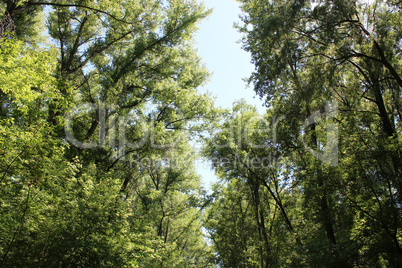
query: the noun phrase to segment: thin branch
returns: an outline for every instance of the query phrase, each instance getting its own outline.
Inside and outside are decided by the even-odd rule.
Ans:
[[[22,215],[18,226],[15,232],[14,233],[11,241],[7,248],[7,249],[3,255],[0,267],[3,267],[3,265],[10,250],[13,243],[14,243],[15,239],[21,228],[23,224],[23,221],[28,210],[29,206],[29,201],[31,190],[31,185],[29,185],[28,192],[27,196],[26,201],[25,207]]]
[[[97,12],[105,15],[112,18],[117,21],[128,24],[132,24],[122,19],[120,19],[113,15],[105,11],[104,11],[91,7],[78,4],[63,4],[57,3],[39,2],[32,2],[27,5],[30,5],[34,6],[37,5],[44,5],[60,7],[75,7],[89,10]]]

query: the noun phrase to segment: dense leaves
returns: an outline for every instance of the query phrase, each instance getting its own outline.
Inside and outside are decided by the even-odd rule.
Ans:
[[[61,1],[5,0],[0,2],[0,197],[0,267],[399,267],[402,262],[402,223],[401,90],[401,1],[295,1],[241,0],[242,22],[237,28],[244,34],[243,46],[251,55],[255,70],[248,81],[268,107],[263,116],[243,101],[236,102],[231,111],[215,109],[211,96],[197,92],[209,76],[192,44],[198,22],[210,13],[196,0],[106,1]],[[203,188],[193,165],[198,156],[194,146],[199,137],[204,143],[202,154],[210,160],[219,179],[209,196]]]
[[[293,1],[262,1],[246,0],[242,2],[243,22],[238,28],[244,35],[244,49],[250,52],[256,70],[248,80],[268,108],[266,115],[260,118],[260,127],[247,123],[248,118],[258,118],[257,114],[249,115],[246,106],[233,111],[225,124],[236,126],[230,131],[222,130],[212,135],[206,148],[206,155],[213,161],[218,160],[215,168],[227,185],[215,190],[217,197],[211,209],[211,220],[208,226],[222,265],[228,267],[254,264],[263,267],[324,267],[398,267],[402,261],[401,224],[401,126],[400,122],[401,56],[401,11],[399,1]],[[241,212],[247,203],[243,201],[247,196],[257,212],[260,206],[262,213],[234,226],[227,223],[234,220],[220,215],[226,211],[228,205]],[[261,245],[262,238],[248,239],[240,235],[229,239],[230,233],[237,234],[239,228],[247,228],[255,220],[253,236],[267,235],[265,248]],[[264,158],[279,159],[273,167],[272,162],[266,162],[263,169],[257,165],[234,165],[234,156],[243,159],[254,159],[254,163],[262,163]],[[281,224],[288,229],[285,236],[277,235],[284,231],[276,230],[272,204],[279,212],[283,208]],[[244,140],[252,129],[263,129],[267,133]],[[227,255],[233,247],[239,247],[241,254]],[[242,212],[236,220],[252,216]],[[256,189],[253,197],[245,184]],[[252,254],[246,253],[259,246],[260,251]],[[229,142],[232,133],[235,143]],[[281,250],[273,251],[274,244]],[[272,185],[277,185],[281,191],[277,191]],[[223,232],[221,225],[228,227]]]
[[[213,255],[206,243],[201,227],[202,211],[205,205],[200,179],[192,167],[195,154],[190,145],[190,135],[199,132],[207,122],[216,112],[210,97],[196,92],[208,76],[192,45],[192,38],[197,23],[210,12],[195,1],[58,1],[30,1],[1,1],[0,12],[13,25],[5,27],[0,40],[0,98],[1,102],[0,157],[0,267],[186,267],[190,265],[206,267],[213,262]]]

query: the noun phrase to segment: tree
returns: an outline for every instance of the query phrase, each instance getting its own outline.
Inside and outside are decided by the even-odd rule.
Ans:
[[[310,252],[309,263],[320,263],[324,258],[328,266],[381,265],[397,266],[400,261],[400,177],[401,173],[399,108],[401,80],[400,49],[400,4],[394,1],[376,1],[370,5],[355,1],[251,1],[242,1],[244,25],[238,28],[245,34],[244,48],[251,53],[256,70],[249,80],[257,94],[266,101],[270,114],[277,117],[284,116],[286,124],[279,124],[277,134],[280,153],[286,156],[294,183],[293,188],[301,187],[306,208],[302,216],[306,220],[322,227],[304,239]],[[339,152],[338,164],[318,160],[307,154],[306,147],[322,154],[328,150],[328,142],[334,139],[327,135],[330,126],[337,126],[339,138]],[[318,241],[326,241],[325,246],[317,248],[313,246]],[[329,117],[318,122],[319,117],[317,111]],[[338,114],[325,113],[325,106],[331,111],[338,111]]]
[[[203,238],[200,218],[203,207],[203,191],[194,172],[182,166],[190,164],[182,160],[192,153],[189,148],[190,134],[198,132],[208,120],[216,111],[209,96],[197,93],[197,88],[209,77],[192,45],[192,38],[197,22],[210,13],[201,5],[194,1],[116,1],[112,4],[108,1],[2,1],[0,11],[11,20],[13,33],[7,32],[0,41],[1,138],[0,143],[1,171],[0,267],[136,267],[144,265],[173,265],[184,266],[188,263],[206,267],[211,254]],[[135,164],[147,159],[167,162],[178,161],[181,165],[170,167],[157,167]],[[30,20],[48,28],[48,35],[43,31],[36,31]],[[152,186],[157,181],[165,191],[157,190]],[[47,21],[40,24],[39,16],[46,16]]]
[[[275,120],[258,114],[254,108],[240,101],[234,105],[233,111],[222,119],[221,128],[208,139],[203,153],[213,164],[215,170],[223,183],[215,186],[215,200],[209,213],[209,220],[207,224],[219,255],[219,259],[224,267],[255,265],[261,267],[280,266],[290,262],[300,263],[300,258],[297,253],[293,256],[288,256],[288,250],[291,246],[296,249],[301,248],[300,236],[291,215],[297,206],[296,202],[289,200],[290,173],[285,170],[286,166],[281,160],[277,150],[276,139],[276,126],[280,120]]]

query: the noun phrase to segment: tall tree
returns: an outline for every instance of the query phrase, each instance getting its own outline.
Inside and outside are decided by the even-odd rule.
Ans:
[[[290,215],[294,212],[295,206],[289,209],[288,202],[293,203],[288,197],[289,176],[277,152],[275,128],[279,121],[258,114],[254,108],[242,102],[235,104],[232,112],[222,119],[221,128],[208,138],[204,152],[205,156],[212,162],[216,171],[223,183],[215,187],[216,198],[209,213],[210,222],[207,223],[223,266],[228,267],[247,265],[258,265],[262,267],[282,265],[291,259],[295,262],[300,262],[293,256],[287,256],[287,247],[299,248],[301,243],[297,228]],[[225,188],[220,191],[219,187]]]
[[[393,1],[375,1],[371,4],[355,1],[259,1],[247,0],[242,2],[244,25],[238,28],[246,35],[243,40],[245,49],[251,53],[256,69],[249,81],[253,83],[255,92],[265,99],[272,115],[286,117],[285,124],[278,125],[278,142],[282,153],[288,159],[296,187],[302,187],[306,210],[303,217],[322,226],[315,234],[311,233],[306,242],[310,245],[310,263],[320,262],[320,255],[327,260],[328,266],[377,265],[381,263],[396,267],[401,258],[400,232],[401,228],[400,197],[401,190],[400,115],[401,62],[400,57],[400,3]],[[338,155],[328,155],[329,159],[318,160],[309,155],[305,149],[314,150],[322,156],[331,149],[331,141],[339,139]],[[318,248],[312,246],[319,241],[327,241],[326,246]],[[339,114],[326,113],[324,107],[328,107]],[[336,134],[337,130],[339,134],[332,137],[327,133]]]
[[[196,91],[209,76],[191,43],[198,22],[209,14],[202,4],[192,1],[36,1],[23,1],[2,1],[0,10],[11,24],[0,41],[0,66],[1,134],[0,147],[1,167],[0,267],[129,267],[170,265],[184,266],[188,263],[206,267],[211,254],[201,232],[202,189],[197,176],[182,165],[191,165],[183,160],[191,153],[189,135],[200,130],[207,119],[216,113],[211,98]],[[162,159],[162,166],[155,169],[147,164],[135,165],[147,160]],[[28,21],[36,21],[49,32],[35,30],[36,26]],[[180,165],[169,167],[164,166],[168,161],[179,161]],[[154,183],[162,188],[158,190],[153,187]]]

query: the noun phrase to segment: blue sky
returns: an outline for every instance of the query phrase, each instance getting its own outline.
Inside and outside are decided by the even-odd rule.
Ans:
[[[206,7],[214,9],[212,14],[205,20],[201,23],[199,32],[196,36],[197,47],[199,53],[207,67],[213,73],[211,81],[204,87],[215,95],[217,105],[227,108],[231,108],[234,101],[242,98],[246,99],[248,103],[261,107],[262,103],[257,96],[254,98],[255,94],[252,88],[246,88],[246,83],[241,79],[249,77],[255,67],[250,62],[250,55],[241,48],[241,44],[237,42],[243,37],[233,26],[235,22],[240,22],[239,15],[241,11],[239,7],[239,3],[234,0],[204,0]]]
[[[216,98],[216,105],[226,108],[231,108],[234,101],[243,98],[250,104],[255,105],[261,114],[264,110],[262,103],[251,88],[247,88],[247,84],[242,80],[249,77],[255,68],[250,62],[250,55],[241,48],[241,44],[237,42],[243,37],[233,26],[235,22],[240,22],[239,15],[241,11],[239,7],[239,3],[234,0],[204,0],[206,7],[215,9],[211,15],[199,25],[200,29],[196,36],[198,53],[202,58],[208,69],[212,74],[211,81],[203,88],[211,92]],[[197,171],[202,176],[205,187],[210,188],[211,183],[216,182],[216,177],[207,164],[197,163]]]

